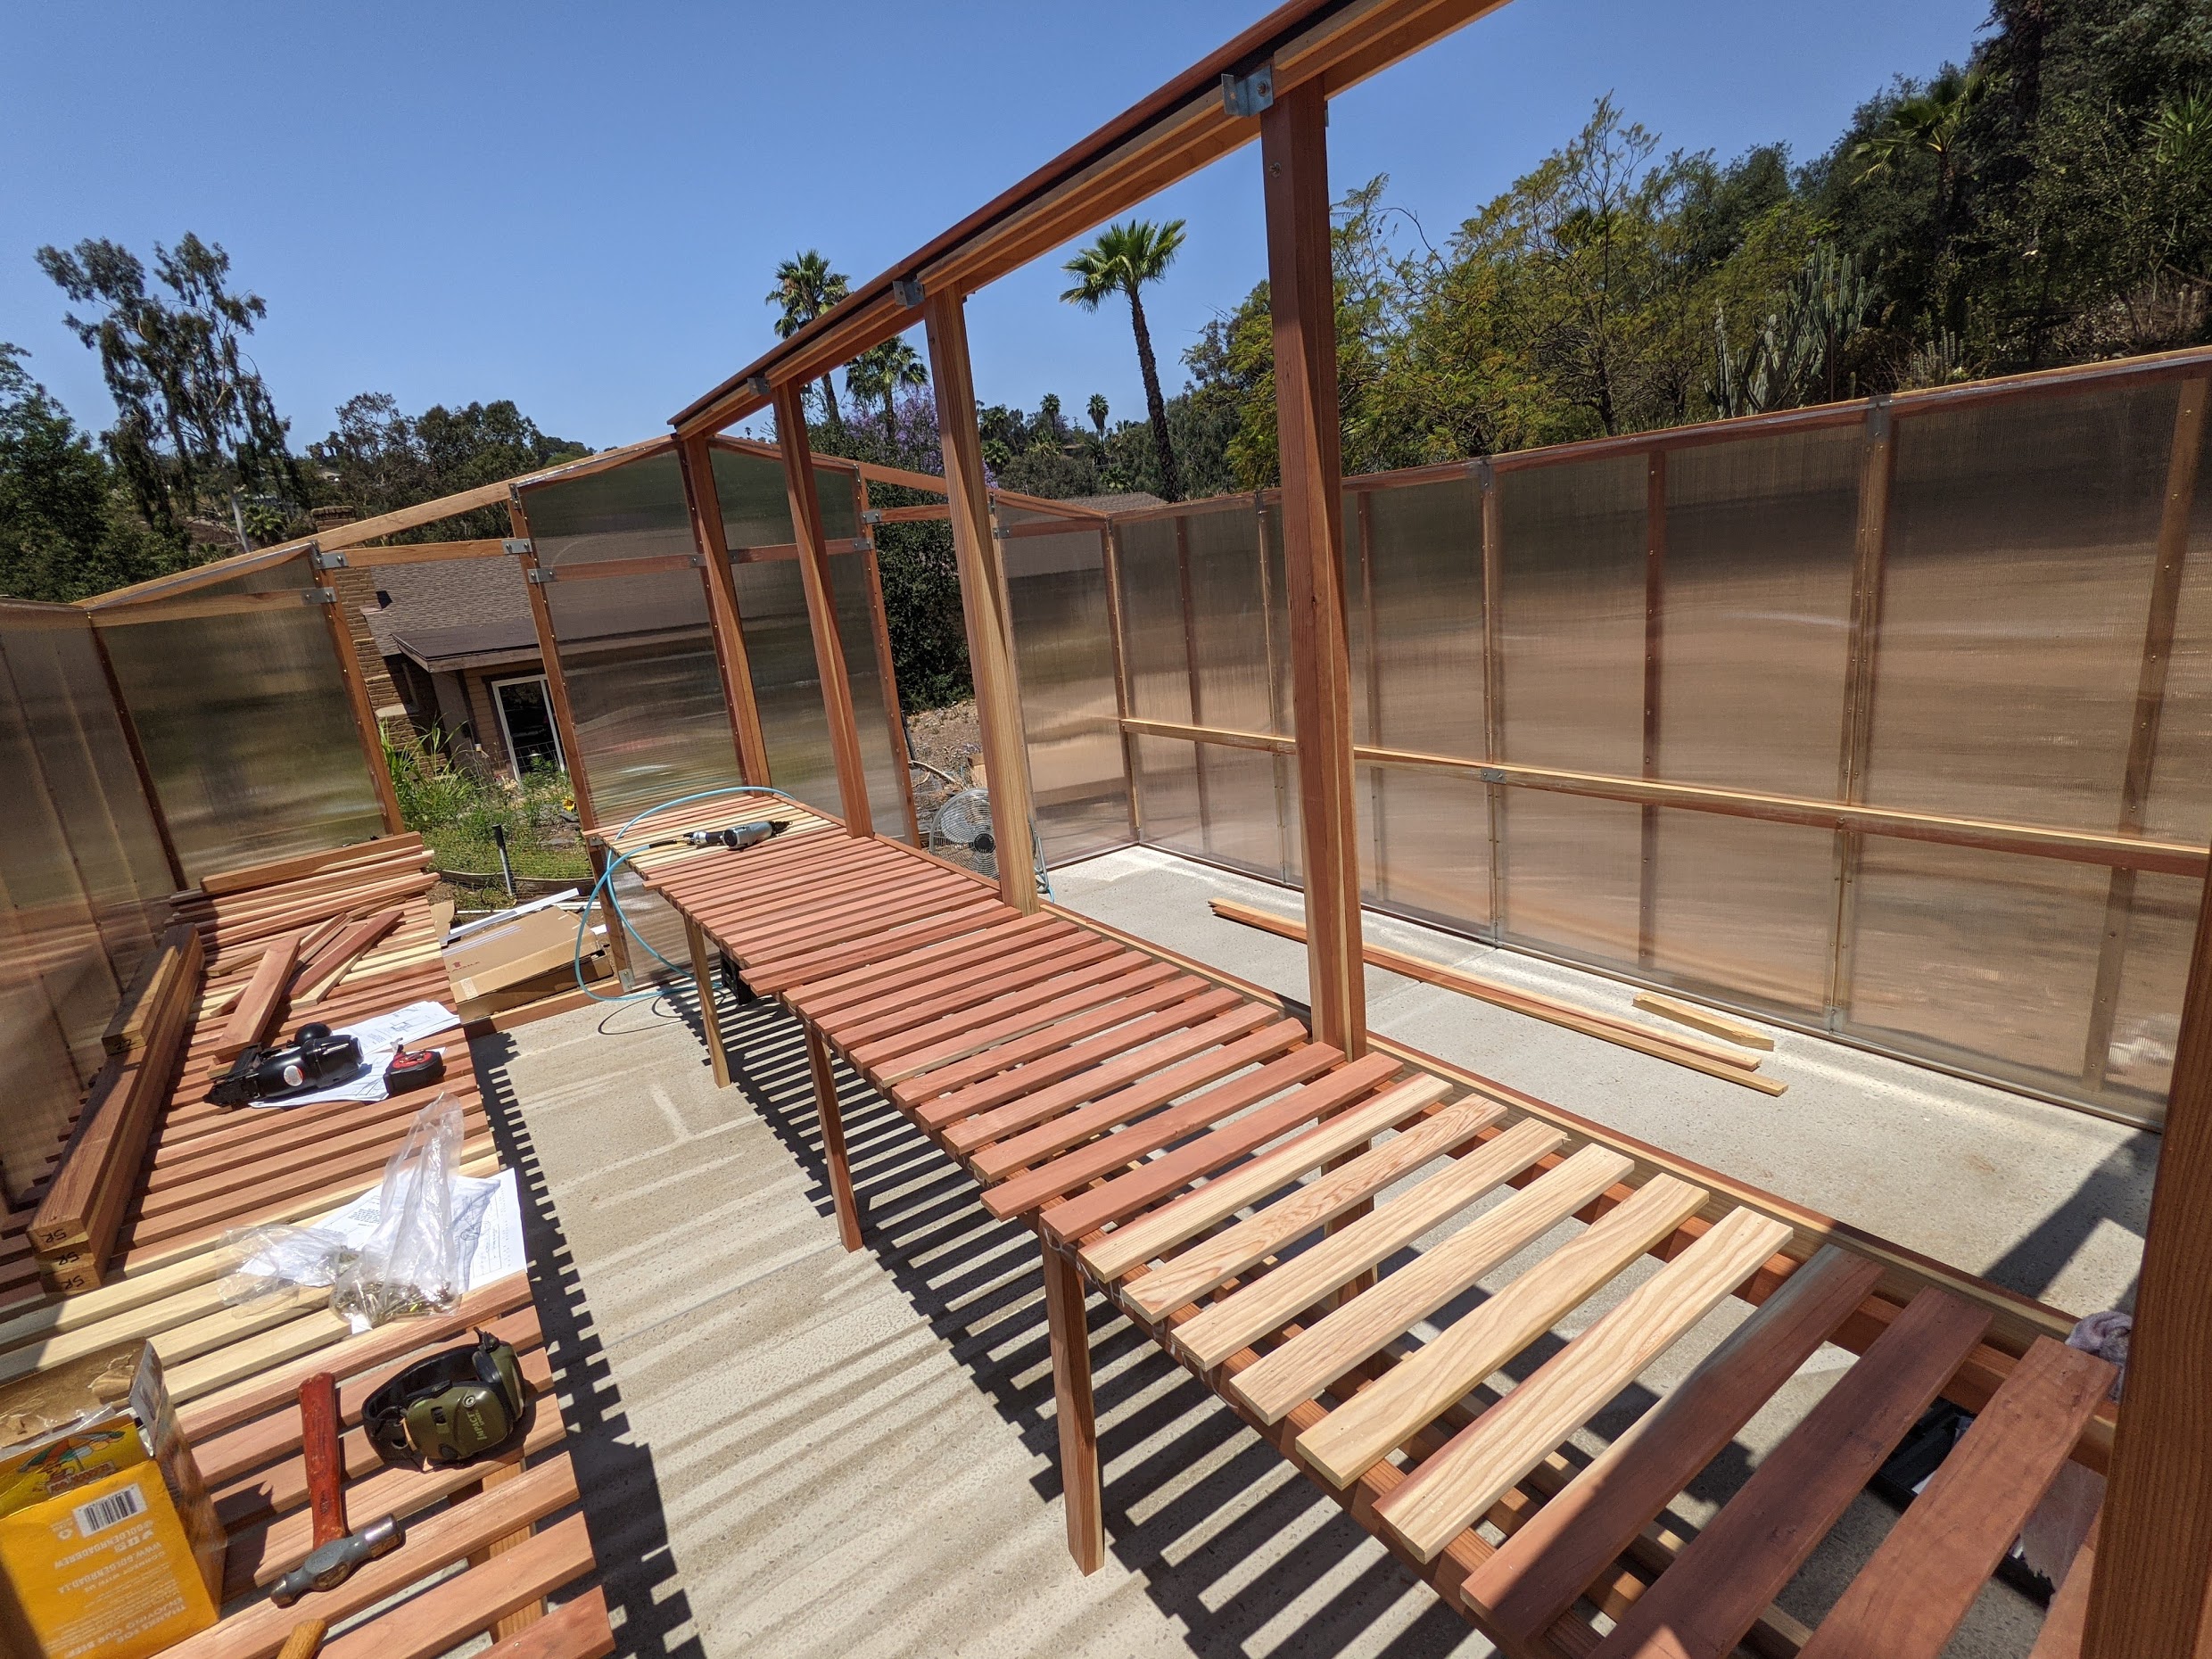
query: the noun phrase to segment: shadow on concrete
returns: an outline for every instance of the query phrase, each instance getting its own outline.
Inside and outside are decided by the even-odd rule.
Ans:
[[[1994,1261],[1984,1275],[2002,1286],[2039,1299],[2088,1242],[2101,1222],[2111,1222],[2140,1240],[2146,1235],[2152,1186],[2162,1137],[2146,1132],[2132,1137],[2100,1161],[2067,1201]],[[2113,1305],[2132,1312],[2140,1276],[2138,1273]],[[2084,1315],[2097,1309],[2075,1309]]]
[[[1242,1655],[1287,1617],[1299,1626],[1288,1642],[1260,1641],[1274,1652],[1320,1657],[1358,1647],[1398,1658],[1490,1651],[1485,1641],[1252,1432],[1212,1393],[1094,1293],[1089,1309],[1109,1548],[1181,1630],[1189,1652],[1211,1656]],[[1015,1221],[996,1221],[978,1205],[976,1183],[842,1062],[837,1081],[866,1248],[1041,1465],[1034,1487],[1049,1502],[1061,1498],[1048,1333],[1036,1235]],[[800,1027],[778,1005],[763,1002],[723,1013],[735,1082],[808,1178],[807,1201],[826,1218],[834,1208]],[[1410,1590],[1431,1600],[1411,1624],[1378,1650],[1372,1628],[1381,1609]],[[1325,1581],[1339,1586],[1323,1605],[1313,1605],[1314,1586]],[[1248,1578],[1255,1559],[1270,1564]]]
[[[674,1641],[674,1632],[693,1622],[679,1578],[650,1450],[628,1441],[627,1418],[525,1122],[505,1069],[516,1051],[511,1038],[495,1035],[470,1045],[487,1114],[502,1161],[517,1173],[529,1274],[553,1371],[586,1521],[599,1568],[595,1581],[606,1592],[620,1653],[704,1659],[705,1650],[695,1634]]]

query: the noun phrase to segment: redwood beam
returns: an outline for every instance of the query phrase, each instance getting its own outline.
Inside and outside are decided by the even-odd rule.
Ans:
[[[1334,302],[1324,90],[1310,81],[1279,95],[1260,119],[1283,498],[1282,506],[1304,869],[1310,1006],[1314,1037],[1357,1058],[1366,1047],[1347,630]]]
[[[839,788],[842,813],[847,833],[856,837],[870,837],[874,831],[846,663],[837,627],[834,594],[813,465],[798,382],[787,382],[773,388],[773,401],[778,439],[813,645]]]
[[[743,778],[747,783],[766,785],[772,780],[743,634],[718,491],[713,474],[711,450],[704,437],[681,442],[678,452],[695,544],[704,562],[704,577],[718,669]]]
[[[521,564],[556,727],[581,829],[587,837],[598,828],[587,769],[580,745],[549,605],[538,576],[540,566],[532,541],[526,508],[518,488],[509,499],[510,525],[515,538],[524,549],[516,555]]]
[[[318,608],[323,614],[349,706],[386,834],[398,835],[405,829],[395,789],[384,757],[382,734],[367,688],[365,679],[334,590],[324,586]]]
[[[962,299],[957,293],[928,294],[924,306],[927,339],[955,552],[988,786],[1001,895],[1006,903],[1025,912],[1036,912],[1039,899],[1032,857],[1030,788],[1000,547],[995,536],[982,457]]]

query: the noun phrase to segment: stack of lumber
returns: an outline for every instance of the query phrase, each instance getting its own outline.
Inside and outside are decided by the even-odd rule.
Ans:
[[[2060,1467],[2109,1456],[2113,1368],[2062,1343],[2071,1318],[1498,1085],[1380,1043],[1356,1058],[1314,1040],[1283,1000],[1058,909],[1023,917],[973,877],[879,838],[792,835],[745,854],[658,854],[648,879],[687,919],[702,966],[710,940],[806,1028],[833,1198],[848,1249],[862,1242],[827,1050],[833,1049],[983,1184],[982,1207],[1040,1231],[1070,1548],[1086,1572],[1102,1560],[1102,1509],[1084,1300],[1093,1284],[1515,1659],[1724,1659],[1736,1652],[1936,1658]],[[1938,1394],[1978,1420],[1815,1631],[1775,1599]],[[1674,1531],[1668,1514],[1824,1342],[1857,1358],[1696,1539]],[[1651,1367],[1732,1300],[1741,1324],[1671,1389],[1649,1382]],[[1658,1398],[1593,1464],[1581,1449],[1639,1382]]]
[[[95,1077],[28,1229],[41,1284],[52,1292],[89,1290],[102,1283],[104,1264],[114,1248],[147,1146],[179,1061],[199,993],[202,956],[199,936],[188,927],[177,926],[164,934],[126,995],[103,1038],[111,1057]]]
[[[103,1127],[117,1120],[95,1089],[45,1196],[57,1214],[99,1144],[115,1146],[98,1165],[118,1218],[98,1288],[65,1295],[39,1291],[23,1211],[0,1223],[0,1382],[133,1340],[152,1341],[229,1537],[222,1622],[170,1651],[192,1659],[273,1659],[301,1617],[366,1618],[322,1650],[341,1659],[427,1658],[489,1634],[501,1659],[596,1659],[614,1647],[603,1595],[576,1589],[595,1569],[553,1389],[557,1383],[525,1274],[476,1286],[453,1312],[353,1335],[320,1292],[281,1292],[229,1307],[222,1281],[238,1264],[225,1234],[268,1223],[306,1221],[372,1188],[430,1094],[287,1109],[219,1110],[201,1100],[224,1052],[313,1017],[339,1027],[450,993],[439,953],[446,921],[430,909],[421,844],[411,836],[215,877],[177,903],[170,962],[151,964],[110,1030],[113,1075],[137,1074],[147,1116],[136,1153]],[[480,1326],[515,1343],[540,1403],[522,1449],[505,1460],[419,1473],[382,1466],[359,1428],[362,1403],[384,1380],[414,1360],[466,1341]],[[302,1377],[320,1370],[340,1377],[350,1505],[357,1519],[392,1513],[413,1522],[404,1548],[301,1608],[276,1609],[266,1588],[304,1558],[312,1542],[296,1396]],[[491,1175],[499,1166],[467,1045],[458,1029],[443,1039],[446,1091],[463,1106],[465,1173]]]

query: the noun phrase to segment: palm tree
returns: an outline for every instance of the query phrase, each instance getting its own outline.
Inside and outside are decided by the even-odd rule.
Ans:
[[[780,308],[775,328],[778,337],[786,339],[849,294],[849,279],[843,274],[833,271],[819,250],[810,249],[778,265],[775,276],[776,285],[765,298],[765,303]],[[825,374],[821,383],[829,419],[834,427],[843,425],[830,376]]]
[[[1991,76],[1977,64],[1964,71],[1948,66],[1925,89],[1900,99],[1873,134],[1852,148],[1852,158],[1866,163],[1858,182],[1894,171],[1909,153],[1924,151],[1936,157],[1936,225],[1938,242],[1944,241],[1960,159],[1959,144],[1968,117],[1989,90]]]
[[[847,366],[846,376],[848,391],[859,400],[880,400],[885,415],[885,442],[891,442],[894,434],[896,394],[900,388],[918,388],[929,384],[929,372],[926,361],[905,340],[896,337],[862,354]]]
[[[1099,436],[1103,438],[1110,410],[1108,400],[1102,393],[1094,392],[1087,402],[1087,413]]]
[[[1127,297],[1145,392],[1149,418],[1159,458],[1162,496],[1171,501],[1182,499],[1180,481],[1170,444],[1153,348],[1140,295],[1142,285],[1160,279],[1184,240],[1184,220],[1178,219],[1163,225],[1136,220],[1109,227],[1091,246],[1079,252],[1062,268],[1078,280],[1061,298],[1093,311],[1110,295],[1119,292]]]

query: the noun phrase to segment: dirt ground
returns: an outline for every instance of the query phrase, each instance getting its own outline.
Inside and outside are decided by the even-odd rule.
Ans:
[[[912,760],[966,780],[969,763],[980,753],[979,728],[974,701],[969,700],[941,709],[910,714],[906,722],[910,751]]]

